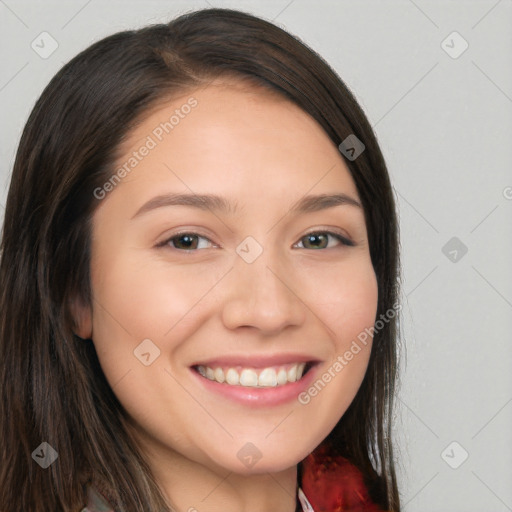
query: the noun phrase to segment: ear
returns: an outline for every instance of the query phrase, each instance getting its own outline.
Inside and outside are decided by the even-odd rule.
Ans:
[[[90,307],[83,304],[82,300],[77,297],[72,299],[70,304],[70,308],[73,321],[73,329],[75,334],[84,340],[92,338],[92,312]]]

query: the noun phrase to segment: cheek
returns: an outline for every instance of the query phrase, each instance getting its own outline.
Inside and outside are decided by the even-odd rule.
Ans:
[[[142,262],[135,258],[122,261],[115,261],[104,267],[93,285],[101,307],[95,311],[95,334],[98,339],[106,338],[107,331],[113,330],[121,336],[108,336],[113,345],[116,340],[130,338],[133,343],[148,338],[159,344],[172,339],[175,332],[189,325],[200,301],[223,275],[223,269],[198,268],[197,266],[172,265],[161,261]]]
[[[359,333],[374,325],[377,310],[378,294],[378,286],[376,276],[369,258],[353,259],[348,265],[339,265],[337,269],[332,267],[314,275],[309,282],[310,287],[307,293],[311,304],[320,317],[336,345],[337,352],[343,350],[346,345],[350,345],[350,340],[355,339]],[[322,282],[322,286],[317,285]]]
[[[361,384],[367,369],[372,345],[371,329],[374,325],[377,310],[378,292],[377,280],[369,259],[366,261],[362,260],[336,273],[329,273],[329,277],[322,280],[325,284],[322,290],[311,295],[315,310],[330,336],[331,350],[312,384],[299,399],[299,403],[308,408],[324,429],[320,438],[328,433],[336,424],[352,402]]]
[[[93,322],[93,340],[103,372],[112,389],[126,411],[155,438],[167,437],[172,445],[184,447],[191,444],[191,440],[187,437],[188,425],[194,424],[204,412],[180,384],[184,374],[174,372],[180,361],[180,351],[199,324],[197,312],[201,310],[199,301],[220,278],[216,273],[193,270],[191,265],[186,271],[157,262],[143,263],[134,258],[118,259],[112,258],[93,278],[93,288],[95,292],[95,308]],[[149,354],[149,365],[144,364],[145,353]],[[173,411],[180,411],[179,419]]]
[[[340,376],[333,388],[337,386],[343,386],[348,396],[355,395],[366,371],[372,347],[372,338],[370,329],[374,326],[377,309],[378,295],[378,289],[377,280],[369,259],[367,262],[352,267],[350,272],[345,273],[343,278],[331,285],[332,299],[332,305],[326,308],[325,314],[329,321],[328,326],[334,334],[334,353],[331,362],[330,372]],[[331,381],[336,382],[335,377]]]

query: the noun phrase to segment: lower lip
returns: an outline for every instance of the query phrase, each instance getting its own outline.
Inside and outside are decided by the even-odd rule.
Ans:
[[[191,368],[192,373],[207,390],[218,394],[243,405],[256,406],[275,406],[287,403],[298,399],[298,395],[306,390],[310,385],[313,380],[319,365],[317,362],[300,380],[293,383],[289,383],[280,386],[263,388],[247,387],[236,385],[222,384],[202,376],[198,372]]]

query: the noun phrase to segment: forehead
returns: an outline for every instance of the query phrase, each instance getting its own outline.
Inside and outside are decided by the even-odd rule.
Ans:
[[[223,78],[204,86],[184,92],[171,100],[155,106],[129,135],[121,149],[116,167],[124,166],[150,140],[151,149],[136,164],[115,192],[131,195],[134,203],[141,194],[145,197],[165,191],[211,193],[233,198],[239,205],[252,199],[259,201],[263,198],[281,200],[287,196],[295,199],[302,193],[328,193],[333,190],[357,196],[357,191],[347,167],[336,146],[313,118],[293,103],[275,92],[243,82]]]

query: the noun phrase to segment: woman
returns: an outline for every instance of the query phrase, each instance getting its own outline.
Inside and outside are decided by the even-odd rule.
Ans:
[[[259,18],[233,10],[209,9],[184,15],[169,23],[112,35],[88,47],[57,73],[37,102],[20,140],[5,212],[1,266],[1,440],[0,501],[3,510],[284,510],[400,510],[393,460],[391,424],[397,367],[396,340],[398,237],[393,195],[385,163],[370,125],[348,88],[324,61],[295,37]]]

